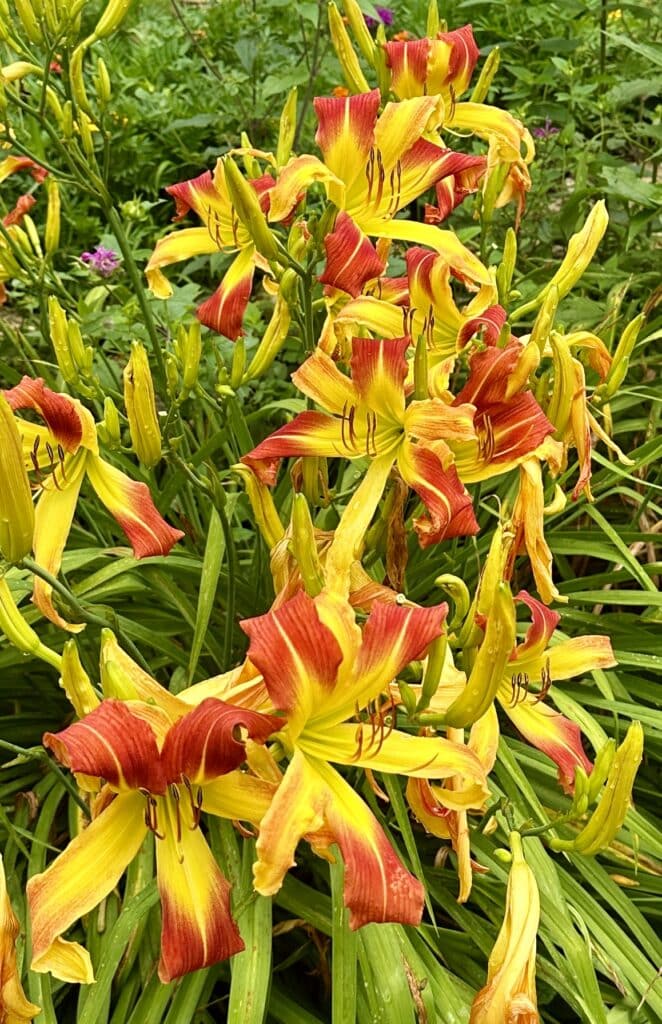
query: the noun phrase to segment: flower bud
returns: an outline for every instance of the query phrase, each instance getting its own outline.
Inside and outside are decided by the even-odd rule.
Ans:
[[[244,375],[246,358],[245,339],[241,336],[236,339],[233,352],[233,356],[230,377],[230,385],[235,392],[241,385]]]
[[[550,840],[550,844],[554,850],[569,850],[590,856],[609,846],[613,841],[622,825],[630,805],[633,783],[643,755],[643,730],[641,724],[635,721],[631,723],[625,738],[613,755],[606,782],[598,804],[587,823],[577,836],[571,840],[555,839]]]
[[[557,286],[551,286],[544,299],[532,328],[530,342],[536,345],[541,356],[544,354],[545,346],[549,340],[559,302],[559,294]]]
[[[191,325],[188,330],[183,332],[180,345],[180,357],[182,364],[182,383],[183,387],[182,398],[185,398],[196,385],[198,380],[199,368],[202,351],[201,328],[200,322],[196,320]]]
[[[100,700],[93,688],[90,680],[81,663],[75,639],[71,639],[65,644],[62,655],[60,685],[74,708],[78,718],[82,718],[96,708],[100,704]]]
[[[140,342],[133,342],[131,356],[123,374],[124,388],[124,396],[133,448],[141,462],[150,469],[161,459],[161,437],[156,406],[154,388],[147,355],[145,348]]]
[[[46,186],[48,199],[44,241],[46,254],[50,256],[58,250],[60,238],[61,206],[59,188],[55,179],[50,176],[46,180]]]
[[[17,61],[5,66],[0,69],[0,78],[5,82],[12,82],[20,80],[31,73],[42,74],[42,69],[36,65],[25,61]]]
[[[363,12],[357,1],[358,0],[343,0],[343,8],[354,37],[361,51],[368,62],[374,66],[376,49],[374,41],[368,29]]]
[[[104,398],[104,417],[102,422],[97,426],[97,430],[103,441],[106,446],[112,449],[118,449],[121,445],[121,426],[118,411],[111,397]]]
[[[313,525],[307,500],[303,494],[294,494],[293,501],[291,523],[291,539],[289,548],[297,563],[300,575],[306,591],[312,598],[320,593],[324,585],[324,578],[318,554]]]
[[[282,294],[278,293],[272,316],[255,353],[243,378],[244,382],[263,376],[271,366],[282,347],[287,337],[291,321],[289,307]],[[288,269],[283,277],[290,273]]]
[[[61,663],[61,656],[42,643],[38,635],[26,621],[17,606],[5,577],[0,577],[0,630],[17,649],[24,653],[38,657],[52,666],[59,670]]]
[[[112,95],[112,91],[110,77],[105,63],[102,58],[98,58],[97,63],[97,73],[95,82],[97,95],[101,104],[106,105],[110,102]]]
[[[105,37],[116,31],[130,8],[132,0],[110,0],[94,30],[93,39],[97,40]]]
[[[44,42],[43,35],[34,8],[34,4],[29,0],[14,0],[14,5],[20,21],[27,37],[32,43],[41,44]]]
[[[240,135],[241,147],[243,151],[241,157],[246,176],[250,179],[259,178],[261,173],[260,165],[252,154],[253,148],[248,132],[242,131]]]
[[[628,371],[630,358],[642,327],[646,319],[646,315],[642,313],[637,316],[625,327],[613,356],[611,367],[604,385],[596,393],[596,397],[600,397],[603,401],[607,401],[614,396],[624,379]]]
[[[89,39],[78,44],[71,56],[69,64],[69,79],[73,96],[76,103],[80,110],[85,111],[90,109],[89,102],[86,91],[83,74],[83,60],[90,43]]]
[[[504,244],[502,260],[497,270],[496,278],[497,282],[498,294],[499,303],[506,308],[509,300],[513,274],[515,269],[517,253],[517,238],[516,233],[512,227],[507,230]]]
[[[440,30],[440,18],[437,0],[429,0],[426,23],[426,36],[430,38],[435,38]]]
[[[233,472],[240,478],[245,488],[253,513],[256,523],[267,546],[271,550],[281,541],[285,533],[269,488],[261,483],[249,467],[240,463],[231,467]]]
[[[48,314],[50,335],[57,363],[63,378],[68,384],[75,385],[78,380],[78,371],[70,349],[67,320],[65,313],[56,297],[52,295],[48,297]]]
[[[360,67],[359,61],[341,16],[335,3],[331,2],[328,8],[328,13],[331,41],[348,87],[355,93],[370,92],[370,87]]]
[[[72,319],[68,321],[67,328],[69,347],[74,362],[79,370],[88,373],[91,369],[94,353],[92,346],[85,346],[78,321]]]
[[[474,723],[488,710],[494,699],[516,641],[516,627],[514,603],[509,585],[502,582],[497,585],[495,597],[487,616],[487,625],[484,637],[465,687],[459,697],[452,703],[445,716],[445,724],[454,728],[462,728]]]
[[[30,216],[26,215],[23,219],[23,225],[31,246],[33,252],[37,257],[42,258],[43,254],[41,243],[36,225]]]
[[[71,101],[67,100],[62,108],[61,120],[60,122],[63,135],[65,139],[70,139],[73,135],[73,109]]]
[[[28,477],[24,462],[21,438],[14,414],[6,399],[0,394],[0,553],[8,562],[18,562],[32,550],[34,527],[34,509]]]
[[[281,114],[279,126],[279,131],[276,155],[276,164],[278,168],[283,167],[289,160],[295,135],[297,118],[297,101],[298,91],[295,85],[289,93]]]
[[[265,217],[254,189],[242,175],[231,157],[226,157],[223,161],[225,180],[231,202],[239,218],[251,237],[257,249],[267,260],[274,261],[278,260],[278,249],[275,237],[269,228]]]
[[[484,103],[493,80],[498,70],[500,61],[500,50],[497,45],[489,53],[481,70],[479,78],[474,88],[470,98],[470,102],[480,104]]]

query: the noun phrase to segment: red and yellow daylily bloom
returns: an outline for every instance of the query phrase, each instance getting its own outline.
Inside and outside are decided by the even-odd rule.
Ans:
[[[471,1009],[470,1024],[505,1024],[509,1022],[520,1024],[538,1024],[535,976],[536,938],[540,916],[540,898],[535,876],[525,861],[520,833],[512,832],[510,838],[512,862],[508,880],[504,921],[489,959],[486,985],[476,995]]]
[[[181,220],[192,209],[205,226],[174,231],[158,241],[145,270],[150,290],[160,298],[169,298],[173,291],[163,272],[164,267],[198,256],[224,252],[237,253],[216,292],[198,307],[197,315],[201,323],[235,341],[242,332],[243,317],[250,297],[255,267],[268,271],[268,264],[257,251],[250,235],[235,213],[226,184],[223,160],[218,159],[213,175],[207,171],[195,178],[169,186],[166,190],[174,198],[176,206],[175,220]],[[274,178],[267,174],[251,182],[264,210],[268,209],[270,191],[274,184]]]
[[[462,244],[454,233],[408,220],[395,220],[396,214],[440,180],[474,165],[480,158],[459,154],[426,139],[429,125],[437,119],[438,98],[422,96],[396,103],[388,103],[379,117],[380,90],[346,97],[317,97],[314,102],[318,121],[316,140],[322,152],[323,161],[310,154],[294,158],[284,167],[270,195],[269,219],[276,222],[286,219],[299,194],[315,182],[323,183],[329,200],[340,210],[334,229],[325,240],[327,263],[321,281],[357,296],[366,281],[379,277],[385,266],[369,237],[399,239],[428,245],[445,256],[448,263],[469,281],[484,285],[491,281],[486,267]]]
[[[391,90],[400,99],[432,95],[441,95],[446,105],[451,106],[468,87],[479,56],[479,51],[473,35],[472,26],[468,24],[452,31],[438,33],[436,37],[388,42],[384,44],[388,66],[391,72]]]
[[[7,890],[3,859],[0,854],[0,1020],[5,1024],[27,1024],[42,1012],[40,1007],[32,1003],[26,998],[21,982],[17,964],[16,943],[20,930],[19,922],[13,910]]]
[[[405,665],[423,655],[430,642],[440,634],[447,606],[423,608],[376,603],[363,629],[358,628],[349,605],[323,592],[315,600],[302,592],[276,610],[241,624],[250,639],[248,659],[260,671],[274,707],[287,714],[277,738],[290,761],[272,803],[261,822],[254,873],[255,888],[264,895],[277,892],[293,860],[299,838],[308,837],[315,851],[329,858],[331,844],[338,843],[345,865],[345,903],[350,911],[350,926],[356,928],[370,922],[419,923],[423,906],[423,886],[405,870],[370,811],[352,787],[332,768],[332,763],[425,778],[461,777],[462,784],[447,794],[449,807],[480,807],[486,795],[486,780],[481,764],[469,749],[443,739],[411,736],[398,731],[384,706],[380,707],[380,696]],[[351,723],[347,720],[372,705],[372,720]]]
[[[454,300],[451,285],[453,270],[444,256],[415,245],[406,251],[407,279],[407,293],[396,292],[397,301],[386,301],[387,290],[383,286],[377,289],[378,294],[361,295],[346,304],[334,318],[333,327],[336,338],[359,327],[383,338],[396,338],[405,332],[415,340],[422,336],[426,338],[429,370],[433,372],[440,363],[456,354],[464,329],[493,306],[498,295],[494,280],[484,284],[464,309],[460,310]]]
[[[181,715],[182,702],[146,679],[153,702],[106,700],[82,719],[61,732],[44,736],[44,745],[79,778],[79,783],[94,792],[102,779],[106,783],[96,802],[102,808],[44,872],[29,879],[27,890],[32,926],[32,970],[52,973],[63,980],[88,984],[94,980],[89,953],[77,943],[61,938],[72,923],[95,907],[116,885],[150,830],[156,838],[157,877],[162,909],[162,929],[159,977],[165,982],[238,953],[244,946],[230,910],[230,884],[223,876],[199,828],[201,811],[258,825],[269,804],[275,786],[237,770],[247,755],[240,731],[255,742],[264,742],[280,722],[269,716],[210,697]],[[173,700],[178,714],[172,715]]]
[[[53,575],[58,573],[83,480],[87,476],[98,497],[118,523],[130,541],[136,558],[167,554],[184,533],[169,526],[154,506],[148,487],[143,483],[134,481],[100,457],[96,429],[92,415],[79,401],[67,395],[51,391],[40,378],[24,377],[18,385],[3,394],[13,410],[29,409],[37,413],[44,423],[36,423],[18,418],[26,469],[33,473],[39,493],[35,510],[34,555],[38,564]],[[84,627],[67,623],[54,608],[50,585],[35,577],[33,601],[46,617],[63,628],[75,631]]]
[[[445,538],[474,533],[478,530],[470,497],[460,483],[445,439],[469,440],[475,436],[473,425],[473,406],[460,403],[452,405],[437,398],[406,403],[405,384],[407,373],[406,353],[411,340],[405,337],[386,340],[354,338],[352,343],[351,378],[342,373],[330,357],[318,349],[291,377],[297,387],[327,411],[301,413],[291,422],[275,432],[243,458],[264,482],[274,483],[279,460],[284,457],[312,455],[325,457],[370,458],[393,465],[394,461],[404,481],[416,491],[428,510],[428,516],[419,518],[413,523],[423,547]]]
[[[512,511],[511,523],[515,536],[511,551],[512,561],[521,550],[525,550],[528,556],[538,592],[544,603],[549,604],[554,601],[567,602],[568,598],[561,595],[553,581],[552,574],[552,554],[544,535],[544,520],[545,508],[542,464],[538,458],[532,457],[523,460],[519,467],[520,479],[518,492]]]
[[[538,358],[533,346],[524,345],[512,336],[504,348],[496,348],[500,318],[485,314],[466,325],[460,339],[460,344],[480,326],[485,328],[484,339],[488,346],[470,357],[468,380],[454,400],[458,405],[469,403],[476,407],[475,424],[477,438],[467,441],[449,441],[460,477],[465,483],[474,482],[499,475],[512,469],[534,453],[544,456],[555,453],[559,446],[548,438],[555,430],[527,386],[529,373],[535,366],[530,357]]]

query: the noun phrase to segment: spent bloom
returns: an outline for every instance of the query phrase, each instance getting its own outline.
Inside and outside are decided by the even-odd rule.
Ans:
[[[121,261],[119,256],[113,250],[98,244],[93,252],[86,251],[82,253],[81,258],[82,262],[89,266],[96,273],[105,278],[110,277],[118,268]]]

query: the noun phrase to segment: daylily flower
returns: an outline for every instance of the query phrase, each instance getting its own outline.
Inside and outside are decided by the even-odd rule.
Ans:
[[[544,456],[558,456],[558,444],[549,438],[555,429],[527,387],[529,375],[538,358],[533,346],[525,346],[512,335],[505,348],[497,348],[495,344],[506,315],[500,306],[463,326],[459,339],[460,345],[481,327],[486,328],[483,338],[488,347],[470,356],[468,380],[455,399],[454,404],[470,403],[476,407],[475,425],[477,438],[466,441],[449,441],[461,480],[466,483],[494,477],[510,470],[534,453]]]
[[[61,937],[73,922],[96,906],[116,885],[150,830],[156,838],[157,876],[162,908],[162,929],[159,977],[164,982],[223,960],[244,948],[230,909],[230,886],[214,859],[199,827],[201,811],[258,824],[269,804],[274,786],[237,770],[246,757],[244,741],[237,738],[241,729],[254,742],[263,742],[281,721],[210,697],[191,709],[147,678],[151,702],[106,700],[82,719],[57,734],[46,733],[43,743],[79,777],[79,783],[94,792],[102,779],[106,784],[97,797],[94,818],[43,873],[30,878],[27,889],[32,925],[33,971],[50,972],[65,981],[89,984],[94,980],[90,956],[84,948]]]
[[[169,526],[156,510],[147,485],[132,480],[100,457],[96,429],[92,415],[75,398],[49,390],[41,378],[24,377],[18,385],[3,394],[13,410],[30,409],[37,413],[44,423],[36,423],[21,419],[16,420],[22,439],[25,466],[34,476],[39,493],[35,511],[34,556],[37,563],[53,575],[58,573],[83,480],[86,475],[100,499],[130,540],[136,558],[167,554],[184,533]],[[67,623],[53,606],[50,585],[35,576],[33,601],[46,617],[63,628],[76,632],[84,627]]]
[[[18,971],[16,953],[16,943],[20,930],[19,922],[13,910],[7,890],[4,863],[0,854],[0,1020],[5,1024],[27,1024],[36,1016],[41,1013],[40,1007],[30,1002],[25,996]]]
[[[440,180],[474,165],[480,158],[459,154],[435,144],[425,137],[430,122],[434,120],[438,99],[434,97],[418,97],[397,103],[388,103],[379,117],[380,96],[379,89],[345,98],[317,97],[314,102],[318,123],[316,139],[325,161],[309,154],[294,158],[284,167],[270,195],[269,220],[282,221],[289,213],[300,192],[315,182],[323,183],[329,199],[339,210],[334,229],[325,240],[327,263],[320,281],[356,296],[365,282],[381,275],[385,266],[369,237],[394,238],[428,245],[445,256],[450,266],[470,282],[490,283],[489,272],[452,232],[409,220],[395,219],[396,214]]]
[[[162,271],[167,266],[197,256],[223,252],[237,252],[214,295],[199,306],[197,316],[203,324],[234,341],[241,335],[243,318],[250,297],[255,267],[269,272],[269,265],[256,250],[253,240],[233,209],[226,181],[223,159],[218,159],[213,175],[208,171],[196,177],[165,188],[175,201],[177,222],[192,209],[205,225],[172,232],[159,240],[145,270],[150,289],[160,298],[169,298],[173,291]],[[275,181],[271,175],[266,174],[250,182],[265,213],[269,206],[269,195]],[[290,207],[296,202],[296,195]]]
[[[318,350],[291,376],[297,387],[327,411],[301,413],[290,423],[276,431],[242,459],[265,483],[274,483],[281,457],[310,455],[332,457],[383,459],[387,470],[395,461],[402,477],[417,493],[426,506],[429,516],[415,520],[414,526],[424,547],[448,537],[476,533],[477,527],[470,497],[459,481],[445,439],[469,439],[475,436],[473,425],[473,406],[457,402],[453,407],[439,398],[406,403],[404,383],[407,375],[406,353],[411,340],[405,337],[387,340],[354,338],[352,344],[351,379],[341,372],[325,352]]]
[[[469,24],[449,32],[439,32],[436,37],[387,42],[384,46],[388,66],[391,72],[391,89],[399,99],[439,94],[450,107],[468,87],[479,56],[479,51],[473,35],[472,26]]]
[[[433,373],[440,363],[457,353],[459,333],[495,303],[498,293],[494,281],[482,285],[479,291],[462,311],[456,306],[451,287],[452,269],[444,256],[421,247],[411,247],[406,251],[407,279],[407,292],[389,299],[385,286],[376,289],[377,294],[361,295],[347,303],[333,319],[333,327],[336,337],[347,331],[362,327],[383,338],[395,338],[402,335],[404,329],[415,341],[423,335],[426,339],[429,370]],[[380,279],[380,283],[388,284],[388,279]]]
[[[307,836],[315,851],[329,858],[331,843],[339,845],[345,865],[345,903],[350,911],[350,928],[371,922],[394,921],[418,924],[423,908],[423,887],[403,867],[370,811],[352,787],[338,774],[329,762],[425,778],[462,777],[462,786],[448,793],[449,807],[480,806],[486,795],[486,781],[480,762],[470,750],[443,739],[416,737],[399,732],[388,706],[380,705],[380,695],[406,664],[422,655],[431,641],[440,634],[446,607],[420,608],[376,603],[362,631],[348,605],[324,592],[314,600],[302,592],[276,610],[241,624],[250,639],[248,659],[261,672],[273,706],[287,714],[277,738],[290,761],[273,801],[260,826],[254,875],[255,888],[266,895],[277,892],[290,865],[299,839]],[[370,707],[369,721],[348,722],[354,714]]]
[[[520,1024],[538,1024],[535,976],[536,937],[540,918],[540,900],[535,876],[525,861],[520,833],[512,832],[510,838],[512,860],[506,895],[506,910],[503,924],[489,959],[486,985],[476,996],[471,1008],[470,1024],[505,1024],[509,1022]]]
[[[513,560],[520,549],[525,550],[528,555],[537,589],[544,603],[549,604],[553,601],[567,602],[568,598],[561,596],[553,581],[552,574],[553,557],[544,535],[544,490],[541,461],[537,458],[533,457],[523,460],[519,467],[520,479],[518,494],[513,507],[511,520],[515,538],[512,547],[511,556]]]

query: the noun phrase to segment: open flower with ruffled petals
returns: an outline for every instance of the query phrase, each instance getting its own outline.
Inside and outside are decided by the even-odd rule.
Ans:
[[[238,770],[247,755],[242,735],[263,743],[279,724],[273,717],[232,705],[211,696],[181,715],[180,701],[155,685],[149,688],[151,702],[105,700],[88,715],[59,733],[44,735],[44,743],[90,790],[106,783],[97,798],[94,819],[41,874],[31,877],[27,886],[32,928],[32,970],[49,971],[64,981],[88,984],[94,980],[89,953],[77,943],[61,938],[68,928],[113,890],[150,830],[156,838],[157,879],[163,912],[159,977],[165,982],[220,961],[240,951],[244,946],[230,911],[230,885],[221,872],[199,827],[202,812],[258,825],[268,806],[275,786]]]
[[[443,538],[475,533],[478,529],[469,495],[459,481],[445,439],[468,440],[474,437],[473,408],[470,404],[450,404],[439,399],[406,402],[405,381],[407,374],[406,353],[411,340],[406,337],[386,340],[354,338],[352,343],[351,378],[342,373],[330,357],[318,350],[291,376],[297,387],[327,411],[301,413],[289,423],[272,434],[242,459],[267,483],[274,483],[278,464],[284,456],[310,456],[383,459],[387,468],[395,462],[404,481],[417,492],[430,516],[418,518],[414,524],[422,546],[438,542]]]
[[[234,210],[227,187],[223,160],[219,158],[213,174],[207,171],[195,178],[165,188],[174,199],[176,206],[175,220],[181,220],[191,209],[204,224],[171,232],[158,241],[146,268],[149,287],[160,298],[170,298],[172,289],[163,272],[164,267],[198,256],[224,252],[236,253],[216,292],[198,307],[197,316],[203,324],[234,341],[241,335],[243,318],[250,296],[256,266],[268,271],[268,264],[257,251],[251,237]],[[250,182],[264,211],[268,210],[270,190],[274,183],[273,177],[267,174]]]
[[[471,1007],[470,1024],[506,1024],[510,1022],[521,1024],[539,1024],[537,1005],[535,977],[536,939],[540,916],[540,900],[535,876],[525,861],[520,833],[512,832],[510,838],[512,862],[508,880],[504,921],[489,959],[487,983],[477,994]]]
[[[535,366],[532,357],[538,358],[534,346],[526,346],[512,336],[504,349],[496,346],[500,328],[505,320],[505,312],[498,306],[464,326],[459,339],[460,345],[482,326],[487,347],[470,356],[468,380],[455,399],[456,405],[470,403],[476,407],[475,424],[477,438],[467,441],[449,441],[462,482],[473,482],[499,475],[515,467],[535,452],[541,456],[560,457],[560,446],[550,438],[555,429],[527,386],[529,374]]]
[[[389,302],[387,287],[377,288],[376,293],[361,295],[348,302],[333,319],[333,329],[337,338],[347,331],[361,327],[382,338],[395,338],[406,332],[415,341],[422,336],[426,339],[428,366],[431,373],[444,360],[454,356],[463,343],[458,340],[462,331],[496,302],[497,290],[494,281],[484,284],[464,309],[460,310],[454,299],[451,284],[452,272],[445,256],[415,245],[406,251],[407,291],[403,294],[396,294]]]
[[[184,533],[169,526],[154,506],[149,489],[144,483],[134,481],[100,457],[96,429],[92,415],[75,399],[68,395],[51,391],[40,378],[24,377],[18,385],[4,392],[5,397],[13,410],[31,409],[42,419],[42,424],[18,419],[26,468],[32,473],[39,492],[35,511],[34,556],[39,565],[53,575],[58,574],[83,480],[87,476],[97,495],[128,537],[137,558],[167,554]],[[83,627],[67,623],[53,607],[51,587],[40,578],[35,577],[33,601],[46,617],[63,628],[75,631]]]
[[[379,116],[380,90],[346,97],[315,98],[314,103],[318,121],[316,140],[323,154],[323,161],[311,154],[293,158],[285,167],[270,194],[269,220],[282,221],[289,213],[298,195],[316,181],[323,184],[329,199],[340,210],[333,230],[325,239],[327,261],[321,282],[358,296],[364,283],[383,274],[384,264],[369,236],[399,239],[428,245],[445,256],[448,264],[469,282],[488,285],[491,276],[481,262],[462,244],[454,233],[407,219],[395,219],[396,214],[441,179],[458,173],[483,159],[460,154],[429,141],[425,134],[437,115],[438,98],[422,96],[387,105]]]
[[[277,738],[290,761],[272,803],[261,822],[254,873],[255,889],[264,894],[276,893],[293,861],[298,840],[306,836],[316,852],[329,857],[331,844],[338,844],[345,864],[345,903],[350,911],[350,926],[356,928],[370,922],[396,921],[417,924],[423,909],[423,886],[405,870],[374,817],[355,790],[332,768],[333,763],[425,778],[462,777],[463,785],[448,793],[449,806],[480,807],[486,795],[486,779],[479,761],[469,749],[442,739],[411,736],[397,731],[393,709],[381,703],[380,695],[408,662],[422,656],[430,642],[440,634],[447,606],[424,608],[376,603],[364,627],[360,630],[348,605],[323,591],[315,600],[302,592],[276,610],[241,624],[250,639],[248,659],[261,673],[273,706],[287,714]],[[370,705],[372,712],[365,721],[347,721]]]

